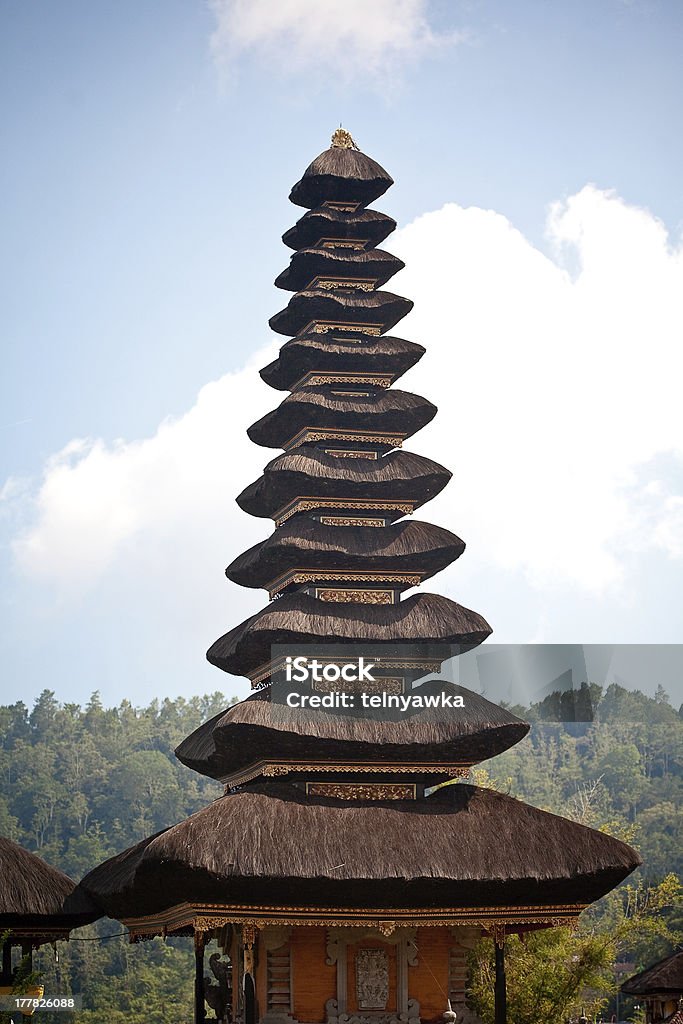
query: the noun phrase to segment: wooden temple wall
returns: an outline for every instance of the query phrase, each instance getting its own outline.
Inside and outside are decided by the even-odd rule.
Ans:
[[[440,1019],[447,1008],[446,1002],[449,990],[449,968],[451,949],[456,943],[449,928],[418,928],[416,942],[418,952],[416,966],[409,968],[409,996],[420,1003],[420,1016],[422,1020]]]
[[[325,1003],[336,996],[336,966],[326,964],[327,930],[323,927],[302,927],[293,929],[290,941],[292,968],[292,994],[293,1016],[299,1022],[324,1022],[326,1018]]]
[[[287,938],[261,935],[255,959],[255,979],[258,1021],[271,1014],[285,1015],[303,1024],[324,1024],[333,1013],[327,1003],[338,999],[342,1005],[341,1013],[365,1015],[367,1011],[357,1003],[357,964],[360,951],[383,951],[388,977],[387,1015],[405,1012],[408,1001],[417,1000],[421,1021],[441,1021],[449,998],[454,1006],[464,1003],[467,976],[466,949],[458,942],[457,933],[449,928],[420,928],[412,932],[410,955],[405,944],[398,941],[398,933],[385,939],[377,933],[365,932],[361,929],[345,929],[342,937],[324,927],[301,926],[287,929]],[[236,971],[234,982],[239,985]]]

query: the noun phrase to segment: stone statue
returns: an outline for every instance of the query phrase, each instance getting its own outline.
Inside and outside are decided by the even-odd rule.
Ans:
[[[213,953],[208,960],[211,971],[216,979],[214,984],[208,974],[204,976],[204,990],[205,1000],[209,1007],[214,1010],[218,1022],[228,1022],[231,1009],[231,983],[230,978],[232,967],[229,960],[223,960],[219,953]]]

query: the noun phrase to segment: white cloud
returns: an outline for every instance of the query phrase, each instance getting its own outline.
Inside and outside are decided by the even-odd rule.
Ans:
[[[504,218],[490,211],[449,206],[420,218],[401,233],[394,248],[407,262],[396,289],[417,298],[407,328],[410,337],[426,340],[430,351],[411,376],[411,386],[439,403],[441,414],[413,445],[434,453],[456,469],[457,481],[433,508],[463,531],[471,546],[507,569],[521,569],[538,588],[569,584],[595,590],[618,582],[624,575],[624,554],[657,545],[673,557],[681,551],[674,525],[678,507],[669,495],[643,497],[651,480],[648,464],[662,451],[683,458],[683,421],[680,415],[680,381],[683,368],[683,254],[670,248],[664,227],[646,211],[630,207],[611,193],[589,186],[552,209],[547,224],[554,251],[572,257],[573,274],[531,246]]]
[[[285,72],[322,69],[348,80],[362,76],[383,75],[400,67],[401,63],[419,56],[445,43],[458,41],[463,37],[458,33],[438,34],[429,25],[427,0],[327,0],[316,0],[212,0],[211,6],[216,18],[216,27],[211,39],[212,54],[221,67],[230,68],[242,53],[252,53]]]
[[[396,280],[396,291],[413,297],[417,305],[400,332],[427,345],[427,355],[400,385],[429,397],[439,405],[439,416],[409,446],[452,467],[456,479],[421,515],[453,528],[469,542],[466,557],[432,586],[457,596],[462,582],[490,568],[502,579],[521,573],[539,593],[561,588],[588,593],[611,587],[628,591],[629,555],[655,547],[672,559],[683,557],[680,492],[656,457],[664,452],[666,465],[679,465],[683,455],[683,422],[680,411],[683,263],[681,251],[670,249],[664,228],[648,213],[631,207],[612,194],[588,187],[551,210],[548,233],[557,253],[573,250],[573,274],[532,246],[505,218],[491,211],[450,205],[425,215],[395,235],[391,247],[408,265]],[[110,578],[131,591],[157,588],[180,622],[188,603],[206,635],[205,610],[217,596],[206,591],[206,579],[218,580],[220,558],[230,559],[270,531],[270,523],[245,516],[235,505],[234,496],[255,477],[272,454],[248,442],[243,430],[281,398],[261,383],[256,370],[272,358],[276,341],[241,370],[206,386],[186,416],[162,423],[154,437],[133,442],[74,441],[47,463],[43,480],[29,501],[23,488],[14,496],[31,522],[13,541],[17,567],[30,580],[50,583],[61,596],[106,589]],[[221,614],[225,629],[265,600],[220,583],[231,596],[233,621]]]

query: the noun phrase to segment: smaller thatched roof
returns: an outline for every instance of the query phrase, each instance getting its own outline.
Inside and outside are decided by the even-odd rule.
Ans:
[[[236,501],[245,512],[259,517],[274,518],[279,510],[296,498],[302,496],[340,499],[412,501],[417,508],[436,495],[447,485],[452,473],[437,463],[411,452],[396,450],[378,460],[362,459],[339,459],[309,445],[299,447],[272,460],[265,468],[262,476],[242,491]]]
[[[405,266],[402,260],[383,250],[378,249],[364,250],[317,248],[308,248],[296,252],[292,257],[289,267],[280,274],[274,282],[277,287],[297,292],[309,286],[315,277],[367,279],[373,281],[376,287],[381,287],[395,274]]]
[[[104,862],[88,874],[83,882],[112,917],[124,919],[154,914],[179,903],[204,903],[229,905],[384,908],[527,908],[590,903],[609,891],[641,863],[639,855],[624,843],[605,834],[528,805],[496,791],[461,784],[448,786],[421,800],[363,802],[308,795],[285,783],[260,783],[226,795],[184,821]]]
[[[367,325],[380,328],[384,332],[390,329],[410,311],[414,305],[412,301],[389,292],[355,293],[351,295],[315,289],[298,292],[292,296],[286,308],[269,319],[271,330],[281,334],[294,336],[313,321],[326,321],[342,325],[346,323]]]
[[[58,933],[63,933],[97,919],[102,915],[85,891],[62,872],[8,838],[0,837],[0,933],[7,930],[39,938],[46,935],[45,942]]]
[[[427,657],[434,649],[442,651],[441,661],[450,656],[446,649],[451,646],[467,649],[482,643],[491,633],[491,628],[482,616],[443,596],[427,593],[414,594],[394,605],[373,605],[350,603],[329,603],[301,592],[284,595],[219,638],[207,652],[208,662],[228,673],[247,676],[271,660],[273,648],[285,646],[302,654],[312,645],[371,644],[379,653],[398,644],[411,644]]]
[[[356,201],[365,206],[381,196],[393,183],[391,176],[375,161],[359,150],[351,148],[341,148],[333,145],[313,160],[304,173],[301,180],[293,186],[289,198],[293,204],[310,208],[316,207],[325,201]]]
[[[322,238],[331,239],[361,239],[367,242],[369,246],[378,246],[396,229],[396,221],[385,214],[375,210],[361,209],[352,212],[339,210],[332,207],[320,206],[306,212],[282,237],[282,241],[292,249],[301,249],[316,245]]]
[[[464,707],[455,714],[438,709],[422,709],[404,713],[383,712],[382,720],[318,710],[295,711],[282,706],[279,686],[273,700],[270,686],[224,711],[189,735],[175,751],[180,761],[194,770],[225,782],[243,775],[266,761],[294,764],[290,774],[310,777],[316,763],[340,765],[336,775],[344,775],[343,765],[363,765],[364,779],[374,774],[386,782],[388,765],[412,765],[410,780],[431,784],[444,781],[444,772],[438,766],[472,765],[505,751],[525,736],[530,726],[480,695],[450,682],[433,678],[411,692],[423,695],[444,694],[463,697]]]
[[[329,526],[310,518],[296,517],[287,521],[268,538],[239,555],[225,571],[229,579],[241,586],[263,588],[293,567],[317,569],[337,569],[406,572],[419,570],[424,579],[435,574],[457,559],[465,549],[465,543],[451,532],[432,524],[415,520],[406,520],[380,528]]]
[[[644,996],[659,993],[677,996],[683,996],[683,949],[659,961],[635,975],[622,984],[621,991],[625,994],[635,996]]]
[[[364,336],[361,340],[317,335],[313,334],[294,338],[283,345],[278,358],[260,371],[261,378],[270,386],[279,390],[292,390],[305,374],[312,371],[331,373],[385,373],[395,380],[419,361],[425,351],[423,346],[397,337],[386,335],[379,337]]]
[[[341,431],[359,431],[371,436],[378,434],[395,434],[397,441],[410,437],[432,420],[438,410],[435,405],[418,395],[396,389],[340,394],[325,387],[307,387],[290,395],[275,409],[250,426],[247,432],[252,441],[265,447],[284,448],[305,428],[326,428]]]

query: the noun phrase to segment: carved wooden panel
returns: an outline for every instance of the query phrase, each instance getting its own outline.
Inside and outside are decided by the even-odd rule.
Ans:
[[[291,962],[289,944],[287,943],[276,949],[267,951],[266,957],[267,963],[267,987],[266,996],[267,1008],[269,1012],[291,1013],[292,1008],[291,997]]]
[[[357,951],[355,959],[356,977],[356,1002],[359,1010],[386,1010],[389,994],[389,971],[387,951],[382,948],[362,948]]]

